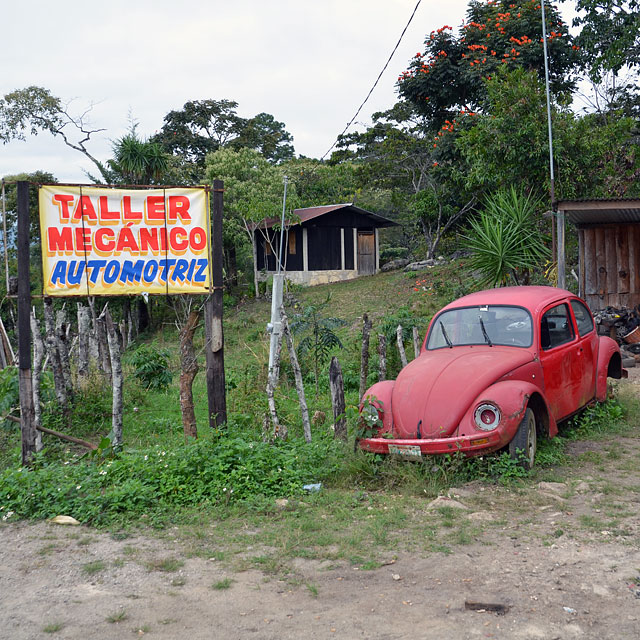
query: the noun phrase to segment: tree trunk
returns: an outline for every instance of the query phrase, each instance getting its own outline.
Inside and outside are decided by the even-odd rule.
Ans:
[[[54,379],[54,386],[57,402],[63,411],[67,405],[64,381],[60,362],[60,358],[57,345],[53,305],[51,298],[45,298],[43,307],[44,311],[45,327],[45,338],[47,353]]]
[[[64,308],[56,313],[56,338],[60,362],[67,399],[70,405],[73,400],[73,385],[72,381],[67,330],[70,328],[67,319],[67,315]]]
[[[110,349],[108,341],[108,333],[105,322],[105,313],[107,309],[106,304],[100,316],[96,318],[96,335],[99,348],[100,358],[100,366],[102,370],[107,376],[110,382],[112,378],[112,364],[110,354]]]
[[[400,355],[402,366],[406,367],[408,363],[403,340],[403,329],[401,325],[398,325],[396,332],[398,350]]]
[[[192,385],[198,370],[197,358],[193,344],[193,340],[200,318],[200,311],[191,309],[185,324],[180,331],[180,352],[181,362],[180,385],[180,401],[185,442],[191,437],[197,439],[197,427],[194,406]]]
[[[123,428],[123,381],[120,346],[120,340],[108,309],[106,306],[103,312],[108,342],[112,376],[112,429],[109,435],[113,447],[118,447],[122,445],[123,438],[122,434]]]
[[[386,338],[384,334],[378,334],[378,345],[379,365],[379,369],[378,380],[382,381],[386,380],[387,374],[386,344]]]
[[[279,373],[279,363],[281,354],[282,342],[282,332],[277,334],[274,357],[274,364],[268,374],[266,391],[268,402],[270,416],[273,428],[273,436],[285,440],[287,436],[287,429],[285,425],[281,425],[278,418],[276,409],[274,392],[278,381]]]
[[[414,358],[418,358],[418,357],[420,353],[420,342],[419,335],[417,327],[414,326],[412,330],[413,341],[414,351]]]
[[[363,321],[362,342],[361,351],[361,367],[360,376],[359,399],[361,400],[366,390],[367,385],[369,358],[369,343],[372,324],[367,315],[368,314],[363,314]]]
[[[258,272],[257,265],[257,244],[255,234],[252,234],[252,240],[253,262],[253,274],[255,294],[255,298],[258,299],[260,298],[259,291]]]
[[[40,380],[44,358],[45,348],[41,333],[39,324],[35,315],[35,310],[33,310],[30,319],[33,343],[34,353],[32,369],[32,387],[34,410],[34,425],[36,430],[40,429],[41,423]],[[37,452],[42,450],[42,435],[40,431],[37,431],[36,436],[35,447]]]
[[[301,411],[304,435],[306,442],[311,442],[312,438],[307,404],[304,389],[302,376],[299,364],[295,350],[291,333],[288,323],[288,320],[283,308],[281,309],[282,332],[286,338],[290,361],[293,369],[296,387]]]
[[[141,333],[145,331],[149,328],[150,324],[150,320],[149,309],[147,304],[142,296],[137,297],[137,332]]]
[[[85,387],[89,374],[89,352],[90,330],[91,322],[88,308],[82,304],[78,302],[77,307],[78,341],[77,370],[79,388]]]
[[[332,403],[334,419],[334,437],[346,441],[347,439],[347,428],[345,410],[344,386],[341,368],[337,357],[333,356],[330,363],[329,374]]]

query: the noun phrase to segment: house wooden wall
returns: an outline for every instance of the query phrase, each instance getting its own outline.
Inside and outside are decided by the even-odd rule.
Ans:
[[[593,312],[609,306],[631,308],[640,304],[640,223],[618,223],[620,224],[596,225],[578,228],[579,242],[580,291]]]

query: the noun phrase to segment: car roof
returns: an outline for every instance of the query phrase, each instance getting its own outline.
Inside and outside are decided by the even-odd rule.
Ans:
[[[570,297],[575,298],[575,294],[567,290],[549,286],[515,286],[497,288],[476,292],[462,297],[452,302],[443,309],[455,308],[469,306],[492,305],[508,305],[521,306],[535,312],[551,303]]]

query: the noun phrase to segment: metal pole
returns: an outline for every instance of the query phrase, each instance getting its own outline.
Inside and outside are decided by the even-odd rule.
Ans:
[[[32,387],[31,362],[31,339],[30,316],[31,305],[30,292],[30,246],[29,183],[25,181],[19,181],[17,187],[18,239],[17,243],[18,261],[18,332],[19,392],[21,416],[22,465],[29,465],[36,450],[36,434]]]
[[[553,143],[551,111],[550,89],[547,40],[546,25],[545,0],[542,0],[541,5],[543,47],[543,51],[545,74],[545,87],[547,111],[549,150],[550,174],[550,193],[552,210],[557,212],[557,205],[555,195],[555,181],[554,166]],[[554,231],[554,225],[552,219],[552,258],[556,258],[556,239]],[[564,280],[564,272],[562,276]]]

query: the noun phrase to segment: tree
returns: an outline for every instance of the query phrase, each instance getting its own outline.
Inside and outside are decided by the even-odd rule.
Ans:
[[[400,96],[411,102],[432,124],[438,127],[458,116],[461,112],[482,110],[486,96],[485,80],[494,76],[500,67],[534,69],[540,77],[544,77],[544,63],[541,18],[541,6],[537,1],[515,2],[496,0],[485,3],[475,0],[471,0],[467,12],[467,18],[458,35],[447,25],[431,33],[426,40],[424,53],[418,52],[407,69],[397,80]],[[571,73],[578,62],[578,50],[554,6],[547,1],[546,6],[547,35],[550,64],[550,78],[552,90],[556,93],[569,92],[574,85]]]
[[[122,182],[130,184],[139,184],[166,183],[164,178],[169,168],[169,158],[158,143],[141,140],[136,133],[134,125],[128,134],[117,140],[113,145],[114,158],[108,161],[109,167],[114,176],[110,178],[112,182]]]
[[[635,68],[640,67],[640,0],[576,0],[576,8],[579,12],[573,23],[577,27],[582,27],[576,43],[581,47],[583,57],[590,66],[590,77],[598,81],[607,70],[617,75],[625,66]]]
[[[474,120],[474,125],[460,130],[454,142],[468,167],[467,179],[470,185],[487,192],[514,185],[524,193],[530,193],[538,198],[549,192],[549,156],[546,109],[544,87],[535,73],[520,69],[510,70],[504,69],[487,82],[487,114],[480,114]],[[634,120],[627,117],[597,114],[577,115],[566,106],[553,102],[552,109],[554,136],[554,154],[556,173],[556,194],[559,199],[587,197],[612,197],[632,194],[637,190],[638,160],[636,156],[634,138]]]
[[[277,163],[289,160],[294,157],[293,137],[285,129],[284,123],[278,121],[269,113],[260,113],[247,121],[237,138],[232,141],[231,146],[236,149],[244,148],[255,149],[270,162]]]
[[[211,182],[216,179],[224,180],[225,190],[225,214],[223,236],[227,269],[227,279],[233,283],[237,278],[236,257],[237,249],[245,249],[251,245],[253,234],[253,225],[265,218],[275,218],[280,219],[282,210],[284,172],[281,166],[270,164],[258,151],[246,148],[235,150],[228,148],[222,148],[206,157],[206,179]],[[298,205],[294,185],[288,190],[287,205],[289,211]]]
[[[248,148],[256,150],[271,162],[279,162],[293,157],[292,137],[285,129],[283,123],[277,121],[271,114],[261,113],[250,119],[241,118],[237,113],[238,103],[230,100],[209,100],[189,101],[179,110],[170,111],[164,118],[164,124],[160,132],[153,137],[150,141],[160,143],[165,150],[202,170],[204,169],[206,155],[219,149],[229,147],[235,149]]]
[[[109,183],[109,170],[88,151],[87,145],[92,135],[105,129],[90,128],[88,116],[91,110],[91,105],[79,115],[71,115],[68,106],[64,104],[60,98],[53,96],[49,90],[41,87],[31,86],[24,89],[16,90],[5,95],[0,101],[0,140],[4,143],[14,140],[25,140],[27,134],[36,135],[41,132],[48,132],[54,136],[61,138],[66,145],[84,155],[95,165],[105,181]]]

